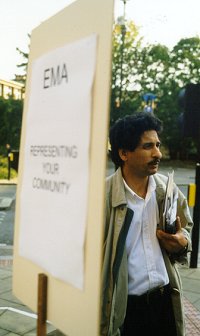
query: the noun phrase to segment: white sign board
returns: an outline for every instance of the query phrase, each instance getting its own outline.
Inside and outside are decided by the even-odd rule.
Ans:
[[[79,289],[83,289],[84,283],[84,245],[87,215],[89,172],[90,129],[92,88],[96,62],[96,34],[87,37],[53,50],[36,59],[33,63],[30,95],[27,113],[24,164],[20,202],[21,211],[19,241],[19,254],[35,263],[55,277],[69,283]]]

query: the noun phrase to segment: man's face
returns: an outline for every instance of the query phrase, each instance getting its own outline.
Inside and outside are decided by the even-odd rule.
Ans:
[[[157,132],[153,130],[149,130],[151,131],[146,131],[142,134],[140,142],[136,149],[133,151],[124,150],[126,151],[121,150],[120,156],[124,163],[124,169],[129,173],[135,176],[141,177],[145,177],[157,173],[158,167],[162,155],[160,151],[160,141]]]

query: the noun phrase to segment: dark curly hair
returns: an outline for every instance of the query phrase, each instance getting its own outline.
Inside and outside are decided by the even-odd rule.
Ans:
[[[146,131],[151,130],[155,130],[159,134],[162,130],[162,122],[157,118],[151,114],[146,112],[140,112],[133,115],[129,115],[122,118],[118,119],[115,123],[110,129],[109,138],[111,147],[110,156],[116,167],[122,166],[123,162],[119,155],[119,149],[129,150],[130,151],[134,151],[138,145],[140,141],[142,134]]]

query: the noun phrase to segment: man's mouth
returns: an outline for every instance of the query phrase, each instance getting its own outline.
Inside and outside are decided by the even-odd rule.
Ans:
[[[149,161],[149,165],[152,166],[157,166],[160,162],[160,160],[158,159],[150,162]]]

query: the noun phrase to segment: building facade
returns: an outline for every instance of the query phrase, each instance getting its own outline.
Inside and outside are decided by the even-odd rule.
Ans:
[[[0,97],[7,99],[10,97],[11,97],[15,99],[23,99],[24,97],[24,85],[18,82],[13,81],[9,81],[0,79]]]

